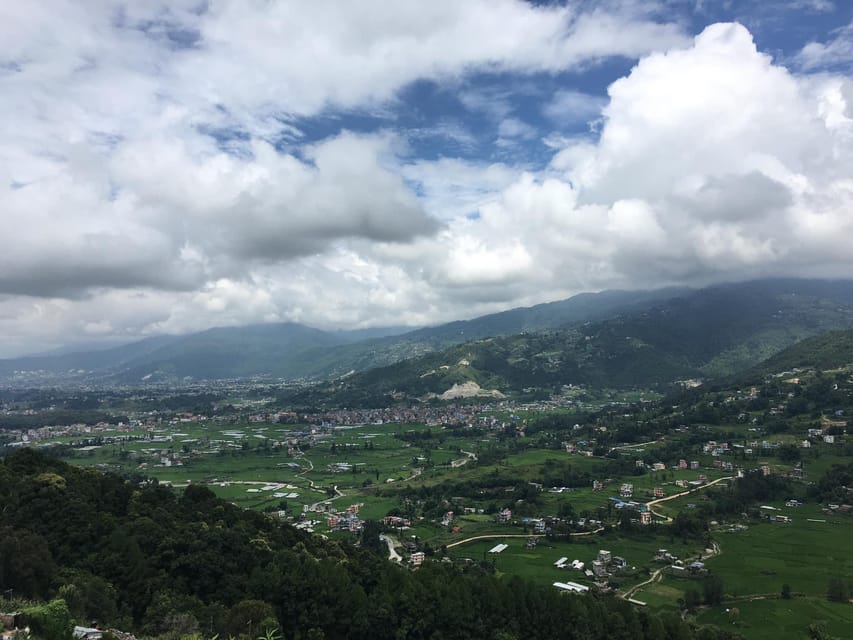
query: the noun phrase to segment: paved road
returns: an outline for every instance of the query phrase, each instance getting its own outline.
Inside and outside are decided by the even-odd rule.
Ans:
[[[611,451],[616,450],[629,449],[642,447],[658,443],[664,441],[664,437],[656,440],[638,443],[623,445],[616,446],[611,448]]]
[[[542,538],[546,536],[543,534],[493,534],[491,535],[483,535],[475,536],[446,545],[448,549],[474,541],[488,539],[521,538]],[[568,534],[572,536],[586,536],[598,533],[603,531],[603,527],[596,529],[597,530]]]
[[[654,572],[649,579],[639,584],[632,587],[619,596],[626,600],[633,597],[637,591],[653,582],[660,581],[662,577],[662,573],[665,568],[664,566]],[[703,561],[720,554],[721,553],[721,549],[718,543],[712,541],[712,553],[703,556]]]
[[[379,535],[380,540],[384,541],[387,545],[389,553],[389,560],[398,562],[402,562],[402,558],[399,553],[395,549],[395,540],[384,534]]]
[[[672,518],[654,511],[652,507],[658,504],[691,494],[692,493],[703,490],[720,482],[726,480],[730,480],[734,478],[730,476],[728,477],[722,477],[708,483],[692,489],[648,502],[646,504],[652,514],[665,519],[666,523],[672,523]]]
[[[451,461],[451,467],[456,468],[460,467],[466,464],[471,460],[477,461],[477,457],[474,453],[461,450],[459,451],[467,457]]]

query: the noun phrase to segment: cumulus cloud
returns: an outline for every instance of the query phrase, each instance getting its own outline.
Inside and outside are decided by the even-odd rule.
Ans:
[[[836,30],[830,40],[824,43],[818,42],[810,42],[803,47],[794,60],[803,68],[809,70],[827,68],[836,68],[840,66],[849,66],[853,61],[853,22]]]
[[[0,257],[0,354],[43,349],[61,341],[100,337],[116,339],[250,322],[292,320],[326,327],[438,322],[613,286],[641,287],[774,273],[849,273],[853,201],[853,84],[843,74],[796,75],[757,49],[749,32],[738,24],[714,24],[689,41],[678,24],[659,22],[633,2],[540,6],[515,0],[327,6],[320,3],[85,3],[56,1],[48,9],[21,2],[0,6],[0,91],[0,212],[5,230]],[[463,123],[426,121],[399,129],[400,90],[421,78],[453,87],[464,107],[484,115],[504,163],[449,157],[445,149],[420,159],[411,147],[440,130],[460,148],[479,143]],[[578,73],[614,55],[639,61],[601,97],[567,86],[544,98],[534,113],[517,113],[510,98],[525,87],[471,88],[464,82],[470,73],[512,77],[520,85],[539,74]],[[511,149],[546,135],[536,125],[543,115],[553,127],[597,121],[586,138],[549,136],[553,157],[545,168],[512,160]],[[380,122],[370,133],[337,132],[311,137],[312,117],[344,117],[347,112],[369,113]],[[797,69],[826,69],[845,57],[846,27],[826,43],[803,48]]]
[[[718,24],[703,30],[692,46],[648,55],[626,76],[611,85],[599,141],[573,144],[556,155],[551,166],[562,173],[561,180],[524,178],[507,190],[498,203],[483,211],[482,226],[495,237],[518,228],[535,263],[548,274],[565,273],[592,288],[640,283],[659,284],[782,272],[800,274],[815,266],[833,263],[836,275],[848,274],[850,255],[845,258],[837,240],[853,231],[848,187],[853,164],[853,128],[845,91],[847,80],[832,77],[797,78],[758,51],[748,31],[738,24]]]
[[[251,263],[256,260],[279,260],[323,250],[330,240],[343,237],[357,237],[385,241],[405,241],[419,235],[433,233],[439,225],[422,211],[418,201],[398,175],[381,166],[383,154],[390,156],[388,137],[358,136],[346,133],[302,149],[303,159],[277,152],[269,143],[256,140],[251,143],[249,157],[244,159],[204,145],[194,150],[181,140],[146,140],[119,150],[112,159],[113,176],[143,204],[162,213],[161,225],[168,226],[170,220],[180,220],[180,228],[172,233],[185,235],[186,241],[203,248],[208,255],[224,255]],[[157,158],[156,166],[149,165],[150,158]]]
[[[1,259],[0,292],[76,296],[96,287],[139,287],[189,289],[247,270],[244,261],[273,261],[325,250],[330,242],[344,237],[403,242],[439,228],[394,170],[389,135],[358,136],[346,134],[307,146],[295,143],[303,136],[294,120],[333,107],[355,107],[394,99],[396,90],[419,78],[455,78],[469,69],[555,71],[609,55],[637,55],[662,42],[680,42],[679,28],[627,15],[533,6],[516,0],[456,2],[324,6],[311,2],[273,3],[80,3],[60,0],[49,7],[11,3],[0,8],[0,35],[4,43],[0,71],[4,99],[0,111],[0,137],[3,141],[0,177],[6,228],[15,230]],[[590,35],[614,25],[630,36],[605,45]],[[531,134],[519,121],[506,121],[512,135]]]
[[[331,6],[308,1],[281,3],[225,3],[210,8],[199,21],[201,45],[183,57],[176,73],[193,87],[195,78],[230,78],[230,83],[201,88],[211,98],[250,112],[266,103],[272,116],[282,103],[295,113],[313,113],[330,104],[348,106],[389,99],[399,87],[419,78],[457,74],[473,66],[499,71],[516,70],[556,71],[616,54],[635,57],[662,43],[682,42],[680,28],[640,18],[625,12],[580,11],[571,7],[541,7],[513,0],[458,2],[444,0],[426,5],[420,2],[372,2]],[[286,55],[270,56],[286,42]],[[620,38],[599,37],[619,32]]]

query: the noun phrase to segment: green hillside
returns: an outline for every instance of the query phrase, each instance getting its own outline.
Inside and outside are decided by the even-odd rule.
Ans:
[[[295,323],[279,323],[241,327],[223,327],[183,336],[164,336],[104,350],[0,360],[0,378],[16,379],[37,381],[118,382],[127,384],[194,379],[217,379],[262,376],[292,380],[307,379],[321,380],[392,363],[474,339],[545,329],[604,317],[614,312],[640,308],[685,292],[682,288],[637,292],[615,291],[581,294],[566,300],[492,314],[478,318],[405,332],[398,328],[327,332]]]
[[[827,333],[804,340],[780,352],[758,365],[749,373],[771,374],[798,369],[807,369],[826,370],[853,366],[853,330],[841,330]]]
[[[550,586],[538,586],[519,578],[496,578],[477,566],[462,570],[446,563],[430,562],[414,573],[389,561],[377,527],[366,525],[361,547],[304,533],[257,512],[243,510],[220,499],[205,487],[192,485],[182,493],[136,477],[134,482],[88,469],[75,468],[27,449],[0,460],[0,497],[5,506],[0,524],[0,590],[14,589],[15,596],[53,601],[46,607],[29,605],[23,612],[33,620],[34,637],[43,640],[71,638],[71,620],[88,625],[92,621],[151,637],[177,639],[201,630],[205,637],[262,638],[267,631],[289,640],[312,638],[506,639],[519,638],[606,640],[655,640],[665,637],[692,640],[695,631],[676,616],[659,617],[617,598],[566,596]]]
[[[442,384],[462,378],[443,373],[425,382],[402,383],[404,377],[424,374],[431,366],[453,366],[461,359],[473,360],[470,380],[504,389],[561,384],[627,386],[663,382],[686,376],[724,376],[746,369],[804,338],[833,330],[853,328],[853,281],[766,280],[714,286],[699,290],[668,289],[640,292],[613,291],[579,295],[567,300],[524,308],[400,334],[399,329],[382,331],[328,332],[293,323],[220,328],[184,336],[165,336],[101,351],[0,361],[0,379],[22,382],[134,383],[257,377],[312,381],[332,379],[439,352],[438,356],[406,374],[408,364],[382,373],[391,376],[391,389],[402,385],[413,393],[443,393]],[[476,342],[491,338],[495,341],[482,345]]]
[[[291,399],[294,404],[379,405],[394,400],[428,399],[446,392],[455,384],[474,381],[482,388],[520,396],[528,392],[550,395],[566,384],[617,388],[660,385],[687,378],[717,378],[743,371],[803,338],[841,327],[853,327],[853,286],[849,283],[811,283],[807,281],[775,281],[716,286],[666,301],[649,309],[559,330],[474,341],[422,357],[371,370],[294,394]]]

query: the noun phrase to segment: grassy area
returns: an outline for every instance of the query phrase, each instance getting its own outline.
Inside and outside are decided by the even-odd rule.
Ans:
[[[800,640],[809,637],[807,631],[810,624],[824,622],[830,637],[842,639],[853,638],[853,605],[845,603],[835,603],[816,598],[794,598],[789,600],[771,599],[745,601],[730,605],[703,610],[697,616],[697,621],[701,624],[713,624],[726,629],[730,629],[750,640]],[[737,609],[736,613],[732,613],[733,608]]]
[[[784,514],[793,517],[793,522],[787,524],[763,523],[750,526],[747,531],[715,534],[723,553],[707,562],[708,568],[723,578],[726,593],[733,596],[779,593],[783,584],[788,584],[794,592],[815,595],[825,595],[829,577],[853,575],[853,556],[850,552],[849,541],[853,518],[846,516],[826,516],[816,507],[807,505],[788,509],[778,505]],[[827,521],[809,523],[809,518]]]
[[[672,611],[678,610],[678,601],[683,598],[686,588],[693,584],[682,580],[668,580],[664,578],[663,580],[651,583],[643,587],[634,594],[634,598],[645,603],[654,609]]]
[[[286,441],[293,431],[311,431],[303,425],[191,424],[174,425],[156,433],[119,431],[115,435],[143,438],[70,453],[70,461],[87,466],[100,465],[125,472],[138,472],[180,485],[190,482],[205,484],[220,496],[246,509],[287,508],[291,514],[301,513],[304,506],[325,500],[337,490],[345,495],[334,498],[337,509],[361,503],[360,517],[377,520],[402,504],[396,493],[405,488],[430,488],[448,482],[464,485],[494,478],[500,491],[443,503],[432,497],[431,514],[444,509],[456,511],[456,532],[427,518],[414,518],[412,530],[400,532],[401,541],[414,537],[435,549],[482,534],[493,538],[450,548],[452,558],[493,561],[497,573],[521,576],[542,584],[570,580],[589,583],[589,578],[576,571],[555,569],[554,562],[562,556],[590,563],[600,548],[627,559],[630,568],[612,579],[623,589],[644,581],[661,565],[653,560],[655,550],[665,548],[685,560],[704,552],[699,542],[687,544],[669,535],[666,528],[627,535],[617,531],[559,542],[541,539],[535,548],[526,548],[526,531],[521,525],[499,525],[491,514],[461,513],[462,507],[511,507],[516,514],[555,516],[568,501],[576,513],[599,518],[617,515],[609,496],[617,496],[621,482],[633,483],[635,500],[650,501],[657,486],[668,496],[682,491],[675,480],[696,480],[701,473],[711,480],[732,474],[713,467],[715,459],[698,451],[689,458],[700,462],[701,470],[667,470],[634,476],[607,477],[608,459],[569,454],[562,449],[522,448],[531,441],[504,441],[463,430],[423,425],[362,425],[321,433],[297,453],[271,443]],[[707,561],[708,569],[723,578],[728,604],[744,608],[741,623],[763,630],[760,607],[772,611],[790,601],[772,600],[749,611],[753,603],[740,599],[757,594],[778,594],[786,582],[796,594],[809,594],[778,613],[779,628],[804,622],[796,616],[828,620],[839,637],[853,637],[836,623],[848,611],[820,601],[830,577],[853,575],[853,556],[846,551],[853,517],[823,515],[816,504],[795,509],[773,504],[795,520],[789,524],[751,523],[746,531],[712,533],[723,554]],[[585,486],[561,493],[539,492],[533,505],[515,502],[512,487],[539,480],[548,461],[559,461],[606,483],[602,492]],[[696,582],[666,577],[643,588],[634,596],[656,609],[675,610],[687,587],[701,589]],[[839,459],[829,447],[805,454],[807,471],[813,478]],[[672,516],[703,499],[705,489],[658,505],[655,510]],[[483,454],[497,449],[501,453],[493,464],[449,464],[466,457],[460,451]],[[510,547],[496,557],[486,553],[506,534],[523,536],[504,540]],[[662,445],[656,443],[622,451],[625,458],[649,458],[641,452]],[[750,464],[786,469],[772,457],[750,459]],[[336,463],[348,463],[354,467],[334,473]],[[724,613],[710,611],[700,614],[701,621]],[[163,466],[166,458],[183,465]],[[802,498],[806,485],[798,485],[797,493]],[[506,495],[500,479],[511,485]],[[151,434],[167,441],[151,441]]]
[[[623,536],[616,534],[574,537],[570,542],[539,539],[537,545],[531,549],[527,548],[525,538],[508,538],[500,536],[519,533],[518,528],[506,527],[502,531],[495,531],[493,526],[494,537],[486,540],[479,540],[447,549],[452,558],[469,558],[476,561],[486,560],[494,563],[496,570],[500,573],[522,576],[534,581],[549,585],[556,581],[572,581],[590,584],[591,580],[581,572],[570,569],[558,569],[553,565],[560,557],[567,557],[570,561],[576,559],[586,563],[588,569],[600,549],[610,550],[613,555],[624,557],[629,565],[626,569],[614,575],[614,580],[624,587],[645,581],[651,573],[662,565],[654,561],[654,552],[664,546],[673,553],[684,558],[698,555],[702,550],[700,545],[685,544],[654,536]],[[499,542],[509,544],[508,548],[499,554],[487,553]]]

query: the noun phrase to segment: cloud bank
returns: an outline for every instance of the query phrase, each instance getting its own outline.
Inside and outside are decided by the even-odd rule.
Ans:
[[[0,212],[4,229],[0,261],[0,355],[11,355],[90,338],[116,340],[230,324],[291,320],[328,328],[434,323],[605,288],[691,284],[766,275],[849,275],[853,268],[853,118],[853,82],[839,65],[850,60],[846,26],[823,43],[806,43],[788,69],[758,49],[750,32],[739,23],[712,23],[690,38],[682,23],[666,21],[631,2],[546,7],[505,1],[321,5],[314,3],[51,3],[50,9],[14,3],[0,9]],[[448,87],[463,111],[488,115],[492,143],[502,159],[419,155],[403,90],[421,80]],[[560,86],[526,114],[491,98],[523,80],[536,84],[538,78],[558,78]],[[579,81],[612,59],[636,61],[598,96]],[[544,142],[549,157],[539,165],[511,160],[516,145]],[[467,85],[473,76],[499,79],[501,92],[475,91]],[[311,130],[318,117],[341,122],[330,135]]]

